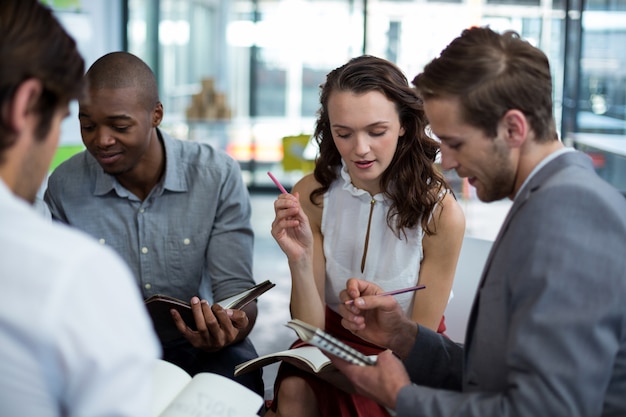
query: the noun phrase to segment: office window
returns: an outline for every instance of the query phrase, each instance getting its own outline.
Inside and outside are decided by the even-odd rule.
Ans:
[[[332,68],[324,68],[324,69],[305,66],[302,71],[302,100],[301,113],[303,117],[316,117],[320,105],[319,103],[320,85],[324,83],[326,79],[326,74],[332,70]]]
[[[486,0],[486,4],[512,5],[521,6],[539,6],[540,4],[540,0]]]
[[[586,11],[626,11],[626,1],[622,0],[586,0],[585,7]]]
[[[614,11],[615,8],[626,5],[626,0],[619,2],[613,1],[606,4],[607,10],[585,10],[583,17],[583,32],[580,70],[581,71],[579,97],[578,130],[582,132],[603,133],[626,135],[626,49],[622,46],[626,45],[626,11]],[[590,4],[589,7],[598,7],[600,4]]]
[[[575,146],[589,154],[598,173],[626,196],[626,48],[626,0],[602,1],[592,1],[587,4],[587,8],[583,13],[580,70],[577,117],[577,132],[573,134]]]

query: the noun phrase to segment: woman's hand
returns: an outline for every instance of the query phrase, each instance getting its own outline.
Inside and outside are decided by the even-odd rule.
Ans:
[[[275,218],[272,224],[272,235],[283,251],[291,262],[298,261],[304,258],[312,259],[313,249],[313,236],[308,218],[301,207],[299,200],[299,193],[292,194],[280,194],[274,203]]]

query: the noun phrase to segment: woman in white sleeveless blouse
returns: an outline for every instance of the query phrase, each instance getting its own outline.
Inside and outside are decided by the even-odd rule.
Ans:
[[[393,63],[371,56],[361,56],[330,72],[321,92],[321,105],[314,135],[319,147],[314,173],[304,177],[293,187],[292,194],[281,194],[275,202],[276,217],[272,226],[272,234],[287,256],[292,277],[290,308],[292,316],[330,332],[368,355],[378,353],[381,349],[343,330],[336,310],[339,293],[348,278],[355,277],[375,282],[387,291],[424,283],[427,289],[396,296],[408,315],[421,324],[441,332],[445,330],[443,314],[449,298],[465,228],[464,215],[445,179],[434,164],[439,144],[427,135],[427,123],[420,102],[401,71]],[[275,397],[267,416],[387,416],[387,410],[367,398],[340,390],[324,379],[282,364],[275,385]]]

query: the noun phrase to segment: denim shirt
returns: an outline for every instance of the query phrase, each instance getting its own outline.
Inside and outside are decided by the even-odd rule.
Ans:
[[[83,230],[103,244],[112,247],[126,260],[134,274],[145,298],[155,294],[167,294],[187,301],[196,294],[212,303],[254,285],[252,270],[253,246],[253,233],[250,221],[251,209],[248,191],[242,179],[238,163],[224,153],[204,143],[176,140],[158,129],[158,135],[164,146],[166,162],[165,172],[161,180],[143,201],[121,185],[114,177],[106,173],[88,151],[81,152],[60,165],[50,176],[45,197],[53,218]]]

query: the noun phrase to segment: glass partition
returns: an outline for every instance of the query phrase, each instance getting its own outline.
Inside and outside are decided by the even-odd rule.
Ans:
[[[592,1],[587,3],[582,20],[582,31],[578,107],[575,132],[572,133],[571,138],[575,146],[589,154],[598,173],[626,195],[626,47],[626,0]]]
[[[582,16],[582,35],[579,26],[567,29],[566,20],[581,22],[581,11],[564,9],[572,3],[561,0],[529,0],[524,2],[504,0],[413,0],[128,0],[128,48],[152,64],[159,79],[166,112],[164,127],[183,139],[207,141],[225,150],[241,163],[249,186],[271,185],[265,173],[269,169],[279,172],[286,182],[298,179],[304,172],[283,170],[283,138],[311,134],[318,105],[319,86],[324,80],[326,73],[351,57],[365,53],[384,57],[398,64],[410,79],[452,39],[464,29],[473,25],[488,25],[499,31],[512,29],[546,52],[551,62],[554,80],[554,98],[557,126],[561,126],[562,97],[577,97],[574,103],[566,103],[575,115],[574,120],[561,135],[567,143],[582,148],[583,134],[608,135],[620,144],[625,132],[625,79],[626,0],[588,1]],[[573,69],[566,57],[566,39],[573,34],[580,42],[570,55],[580,53],[579,69]],[[620,169],[608,168],[611,155],[592,154],[599,170],[611,170],[612,174],[626,178]],[[565,68],[579,75],[575,95],[565,81]],[[302,159],[311,158],[316,152],[309,145]]]

